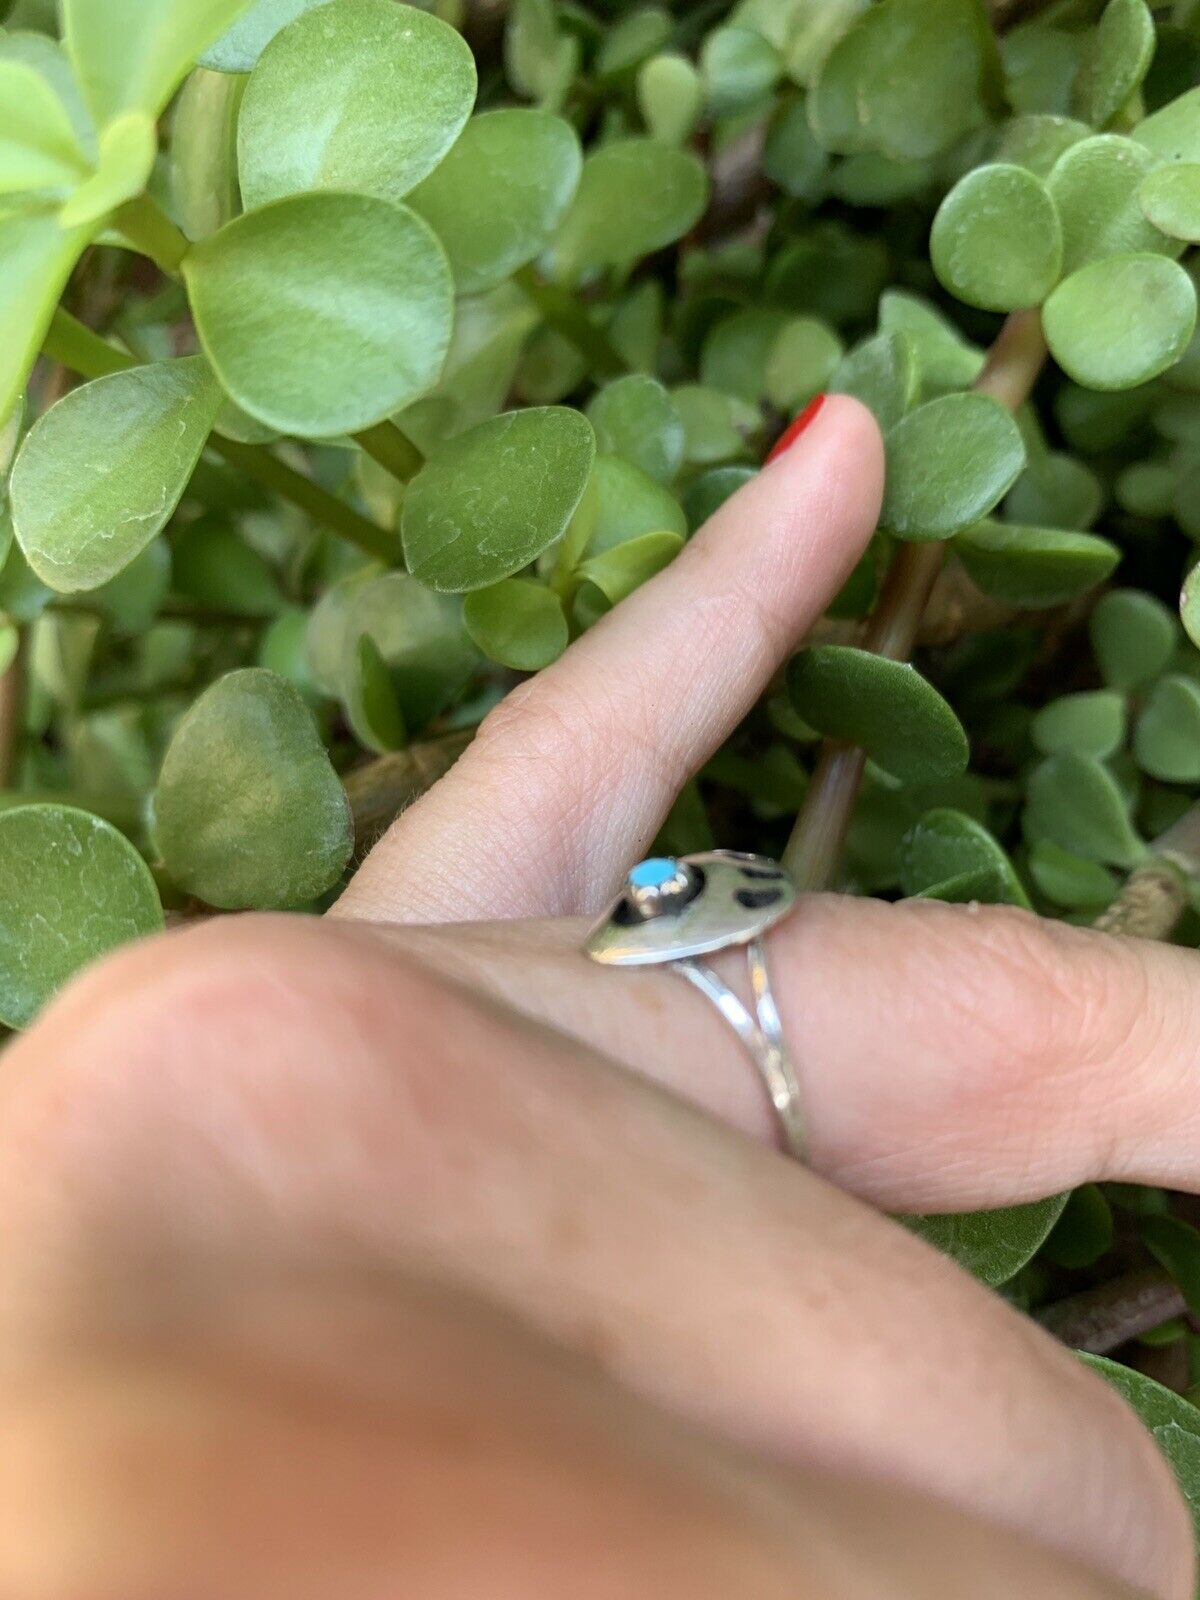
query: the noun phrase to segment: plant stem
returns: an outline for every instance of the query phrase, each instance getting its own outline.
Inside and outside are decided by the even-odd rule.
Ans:
[[[1101,931],[1161,941],[1171,937],[1189,903],[1189,885],[1200,880],[1200,804],[1195,804],[1167,830],[1151,843],[1149,857],[1132,872],[1117,897],[1093,924]]]
[[[401,483],[408,483],[424,463],[424,455],[406,434],[393,422],[385,420],[371,428],[355,433],[354,438],[366,453]]]
[[[1155,1267],[1133,1271],[1098,1287],[1065,1298],[1035,1312],[1035,1320],[1070,1348],[1102,1356],[1186,1310],[1186,1301],[1170,1274]]]
[[[160,205],[149,194],[142,194],[119,208],[113,217],[114,226],[140,252],[148,257],[168,276],[176,276],[190,245],[185,235],[170,219]]]
[[[350,771],[343,779],[354,822],[356,848],[363,853],[385,832],[397,815],[429,789],[454,763],[470,744],[476,730],[466,729],[452,732],[371,761]]]
[[[559,285],[548,283],[539,278],[531,267],[527,266],[516,272],[513,280],[531,301],[551,328],[574,346],[585,358],[595,373],[603,378],[613,378],[626,374],[629,368],[605,332],[594,322],[581,302],[571,293]]]
[[[213,433],[208,442],[210,448],[250,478],[291,502],[365,553],[394,565],[398,554],[395,536],[286,464],[265,447],[242,444]],[[95,333],[60,307],[56,310],[43,345],[43,353],[86,378],[98,378],[143,364]]]
[[[16,654],[0,679],[0,789],[7,788],[12,782],[20,755],[24,732],[27,631],[21,629]]]
[[[865,767],[865,756],[861,748],[830,740],[823,744],[800,817],[784,852],[783,861],[804,891],[826,889],[836,876]],[[866,628],[861,648],[894,661],[905,661],[910,656],[928,601],[943,564],[944,546],[941,542],[906,542],[897,550]],[[1048,355],[1037,309],[1012,313],[1005,322],[973,387],[1015,413],[1028,397]]]

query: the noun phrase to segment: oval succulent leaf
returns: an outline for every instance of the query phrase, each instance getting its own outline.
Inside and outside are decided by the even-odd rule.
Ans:
[[[1167,667],[1179,639],[1177,621],[1167,606],[1150,594],[1130,589],[1114,589],[1104,595],[1093,609],[1089,622],[1090,641],[1101,675],[1108,686],[1118,690],[1136,689],[1156,678]]]
[[[939,155],[984,120],[983,82],[992,47],[984,18],[973,0],[889,0],[888,4],[872,7],[853,23],[825,59],[810,96],[810,114],[818,139],[827,149],[844,154],[871,150],[896,159],[919,159]]]
[[[1109,134],[1089,138],[1071,145],[1055,166],[1045,182],[1061,219],[1064,270],[1068,275],[1090,262],[1114,255],[1141,252],[1170,253],[1174,247],[1146,219],[1138,197],[1143,180],[1154,167],[1156,159],[1132,138]]]
[[[48,1000],[83,967],[121,945],[161,929],[164,919],[153,876],[135,847],[110,824],[83,811],[58,804],[28,804],[0,812],[0,1022],[15,1028],[25,1027]]]
[[[874,763],[903,783],[929,782],[956,777],[967,768],[969,743],[957,716],[940,694],[913,668],[846,645],[813,646],[795,657],[788,668],[788,685],[793,705],[804,722],[823,734],[861,746]]]
[[[965,896],[943,892],[947,886],[968,881],[972,890],[966,898],[987,903],[1006,903],[1028,908],[1030,904],[1010,859],[992,834],[974,818],[948,807],[938,807],[927,812],[902,840],[899,855],[900,883],[905,895],[960,900]]]
[[[585,417],[565,408],[548,407],[505,413],[459,435],[430,459],[412,481],[404,498],[401,527],[408,571],[431,588],[453,593],[485,588],[519,572],[564,534],[586,487],[595,454],[595,437]]]
[[[682,462],[685,445],[685,428],[677,406],[665,387],[654,378],[638,373],[619,378],[601,389],[589,404],[587,414],[595,432],[598,450],[619,455],[664,485],[672,482]]]
[[[1068,694],[1050,702],[1039,710],[1032,720],[1030,731],[1034,745],[1042,754],[1052,755],[1072,752],[1104,761],[1124,745],[1127,717],[1125,696],[1110,690],[1095,690]]]
[[[1067,278],[1050,296],[1043,313],[1047,343],[1058,364],[1082,386],[1100,390],[1122,390],[1140,385],[1170,369],[1186,351],[1196,326],[1197,296],[1191,277],[1176,263],[1156,254],[1115,255],[1089,264]]]
[[[0,195],[47,189],[60,189],[74,185],[87,173],[88,163],[65,108],[46,79],[29,64],[0,58]]]
[[[9,417],[24,388],[63,289],[81,252],[90,239],[91,229],[65,230],[52,212],[38,211],[25,214],[3,216],[0,228],[0,423]]]
[[[575,130],[563,119],[540,110],[510,108],[489,112],[471,119],[439,167],[410,194],[409,205],[428,222],[445,247],[459,294],[477,294],[497,286],[541,251],[559,224],[578,187],[583,159]]]
[[[251,71],[265,48],[280,31],[303,12],[321,4],[327,4],[329,0],[256,0],[200,58],[199,65],[226,74],[246,74]]]
[[[1011,488],[1025,464],[1025,448],[1018,427],[1006,410],[988,395],[950,394],[928,402],[905,416],[887,435],[887,481],[882,516],[884,525],[902,538],[942,540],[985,517]]]
[[[63,37],[80,87],[98,129],[123,112],[136,110],[157,118],[191,65],[247,10],[251,0],[141,0],[62,0]]]
[[[1189,1510],[1196,1536],[1200,1541],[1200,1411],[1185,1398],[1141,1373],[1103,1357],[1086,1355],[1081,1358],[1117,1390],[1140,1417],[1170,1465]]]
[[[335,885],[348,861],[353,841],[350,810],[342,784],[333,769],[302,697],[296,687],[263,668],[247,668],[227,674],[202,693],[179,723],[165,756],[154,800],[156,838],[168,871],[181,888],[210,905],[224,909],[279,909],[303,905]]]
[[[1060,605],[1100,583],[1113,572],[1120,558],[1120,548],[1100,537],[1068,530],[1022,526],[986,520],[957,535],[953,548],[975,584],[990,597],[1006,605],[1037,608]]]
[[[645,137],[616,140],[599,148],[584,161],[579,189],[551,247],[551,258],[555,272],[564,279],[576,278],[595,267],[632,261],[674,242],[689,230],[701,216],[707,197],[707,179],[704,166],[693,154]]]
[[[907,1227],[990,1287],[996,1288],[1011,1280],[1041,1247],[1060,1218],[1068,1198],[1065,1193],[1048,1199],[1012,1207],[967,1214],[914,1216],[899,1218]]]
[[[164,527],[182,496],[221,405],[221,392],[203,356],[131,368],[88,383],[69,393],[39,419],[25,439],[13,468],[11,491],[15,534],[33,571],[52,588],[62,593],[97,587],[128,566]]]
[[[1112,866],[1131,868],[1144,858],[1147,849],[1133,828],[1126,801],[1110,771],[1096,759],[1072,751],[1048,757],[1029,776],[1023,822],[1027,838],[1034,844],[1045,839],[1074,854]]]
[[[436,168],[458,137],[474,104],[476,81],[474,57],[459,33],[435,16],[393,0],[342,0],[304,11],[267,45],[247,84],[239,125],[239,165],[244,203],[254,208],[281,197],[319,189],[350,191],[397,201]]]
[[[1074,88],[1074,108],[1080,117],[1097,127],[1105,127],[1129,101],[1143,82],[1154,55],[1156,37],[1154,21],[1144,0],[1110,0],[1092,37]]]
[[[1167,783],[1194,783],[1200,780],[1200,684],[1181,674],[1166,674],[1155,682],[1138,717],[1134,731],[1133,754],[1139,768],[1152,777]]]
[[[565,651],[569,636],[567,620],[559,597],[542,584],[525,579],[511,578],[468,595],[464,605],[464,623],[473,641],[487,658],[516,671],[533,672],[546,668]]]
[[[1200,163],[1181,163],[1154,169],[1143,179],[1138,196],[1143,213],[1154,227],[1171,238],[1192,243],[1200,242]]]
[[[1062,231],[1057,209],[1044,184],[1031,172],[1016,165],[990,164],[968,173],[948,194],[935,217],[930,244],[932,263],[943,285],[965,303],[987,310],[1007,311],[1039,305],[1058,281],[1063,261]]]
[[[445,255],[427,224],[406,207],[368,196],[331,193],[295,196],[239,217],[191,248],[183,267],[198,333],[221,384],[238,405],[266,426],[304,437],[326,437],[365,430],[408,404],[436,382],[449,347],[454,291]]]

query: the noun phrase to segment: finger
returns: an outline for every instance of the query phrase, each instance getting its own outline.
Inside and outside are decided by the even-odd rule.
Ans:
[[[538,1600],[565,1592],[589,1600],[651,1594],[669,1600],[769,1600],[818,1592],[827,1600],[1004,1600],[1020,1592],[1069,1600],[1133,1600],[1130,1593],[1029,1544],[894,1489],[759,1462],[641,1401],[473,1297],[382,1269],[282,1271],[278,1262],[175,1263],[187,1282],[127,1274],[57,1330],[8,1325],[0,1381],[0,1590],[23,1600],[81,1600],[84,1595],[144,1600],[185,1590],[203,1600],[370,1600],[384,1593],[434,1600]]]
[[[802,1085],[813,1163],[826,1176],[891,1211],[944,1212],[993,1207],[1050,1195],[1090,1179],[1151,1183],[1200,1192],[1200,955],[1190,950],[1106,936],[1011,909],[816,896],[769,937],[776,994]],[[595,1045],[759,1138],[775,1138],[773,1115],[742,1047],[701,997],[663,970],[596,969],[578,954],[585,923],[405,932],[404,945],[483,984],[505,1000]],[[744,959],[721,957],[722,972],[749,1000]]]
[[[909,1234],[794,1164],[774,1157],[581,1045],[463,990],[396,947],[407,937],[289,919],[245,918],[131,950],[80,984],[9,1052],[0,1122],[0,1263],[8,1277],[58,1274],[139,1235],[177,1252],[193,1240],[287,1252],[298,1238],[335,1251],[367,1251],[436,1269],[589,1356],[641,1393],[776,1458],[899,1483],[1002,1522],[1172,1600],[1190,1588],[1191,1538],[1186,1516],[1156,1447],[1111,1391],[1032,1325]],[[656,991],[657,1027],[670,1025],[674,979]]]
[[[485,722],[472,746],[445,778],[401,817],[364,863],[334,913],[339,916],[420,923],[589,911],[610,895],[628,862],[651,841],[683,784],[752,708],[768,681],[841,585],[875,527],[882,489],[882,449],[874,420],[855,400],[833,396],[801,437],[718,511],[671,565],[576,642],[557,663],[510,695]]]

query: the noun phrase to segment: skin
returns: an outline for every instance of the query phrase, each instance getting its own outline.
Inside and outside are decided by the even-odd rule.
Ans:
[[[812,1171],[782,1157],[754,1069],[703,1000],[670,974],[601,971],[578,953],[583,929],[652,839],[679,785],[737,724],[858,558],[878,514],[883,459],[873,422],[853,401],[833,399],[793,446],[726,505],[671,566],[502,705],[452,773],[393,826],[329,919],[225,918],[124,951],[77,981],[6,1055],[0,1126],[0,1592],[17,1600],[306,1600],[306,1596],[532,1599],[546,1594],[789,1597],[1189,1596],[1193,1581],[1190,1523],[1161,1456],[1122,1402],[1067,1351],[878,1211],[1007,1205],[1097,1177],[1200,1187],[1195,955],[1107,940],[1013,911],[811,898],[770,938],[775,980],[812,1130]]]

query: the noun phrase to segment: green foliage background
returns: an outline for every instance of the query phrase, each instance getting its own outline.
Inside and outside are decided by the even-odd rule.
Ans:
[[[1138,0],[429,0],[9,0],[0,54],[0,1023],[18,1029],[78,967],[125,940],[206,908],[321,908],[390,817],[461,752],[489,708],[670,561],[699,524],[753,473],[790,417],[824,389],[857,394],[878,416],[889,455],[883,523],[853,577],[761,706],[679,799],[659,848],[748,847],[783,855],[804,884],[868,894],[999,902],[1193,945],[1200,936],[1200,349],[1193,244],[1200,242],[1200,4]],[[1200,1238],[1189,1201],[1154,1191],[1091,1187],[1004,1213],[911,1224],[1075,1343],[1123,1357],[1115,1381],[1142,1407],[1194,1500],[1200,1490],[1200,1415],[1180,1393],[1200,1382]],[[1172,1316],[1134,1329],[1114,1318],[1122,1283],[1153,1272]]]

